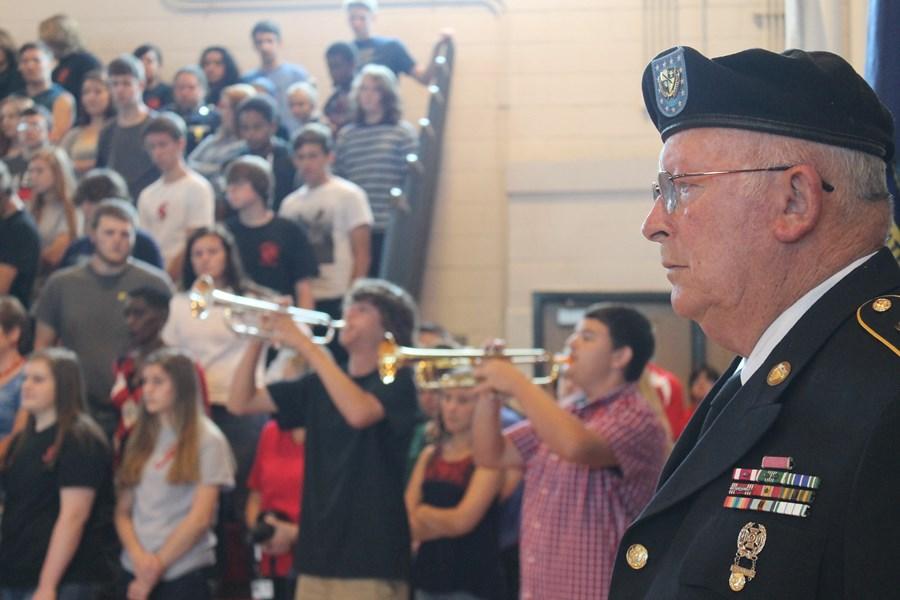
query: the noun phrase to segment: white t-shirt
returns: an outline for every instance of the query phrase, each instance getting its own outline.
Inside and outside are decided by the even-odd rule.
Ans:
[[[305,185],[284,198],[279,211],[280,216],[299,222],[305,229],[318,261],[320,274],[318,278],[312,280],[312,289],[315,300],[341,298],[349,288],[353,265],[350,237],[351,231],[361,225],[373,225],[373,216],[365,192],[357,184],[333,175],[329,181],[315,188]]]
[[[189,296],[185,291],[173,296],[170,302],[170,315],[160,335],[165,344],[185,351],[203,368],[209,393],[210,403],[216,405],[226,405],[234,372],[250,341],[235,334],[227,323],[224,307],[218,306],[210,307],[208,317],[203,320],[191,316]],[[257,373],[257,381],[262,381],[263,373],[261,369]]]
[[[162,178],[158,179],[141,192],[137,204],[141,227],[148,231],[159,245],[166,263],[184,249],[188,231],[203,226],[212,226],[214,221],[214,194],[210,183],[196,172],[188,170],[186,175],[173,182],[167,183]]]

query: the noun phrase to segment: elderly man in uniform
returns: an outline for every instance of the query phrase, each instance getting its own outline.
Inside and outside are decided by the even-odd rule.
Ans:
[[[823,52],[751,50],[710,60],[691,48],[677,47],[660,54],[644,71],[643,89],[646,106],[664,141],[652,210],[643,226],[644,236],[659,244],[676,312],[697,321],[710,338],[739,355],[695,413],[666,464],[654,498],[626,532],[617,555],[610,599],[726,598],[857,599],[897,597],[897,546],[900,536],[900,268],[884,246],[892,211],[884,171],[894,152],[892,118],[871,89],[841,57]]]

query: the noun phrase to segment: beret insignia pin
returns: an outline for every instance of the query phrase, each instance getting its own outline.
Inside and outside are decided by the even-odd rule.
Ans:
[[[688,83],[683,48],[679,48],[653,61],[652,66],[656,84],[655,91],[657,105],[663,116],[670,118],[679,114],[686,105],[688,97]]]

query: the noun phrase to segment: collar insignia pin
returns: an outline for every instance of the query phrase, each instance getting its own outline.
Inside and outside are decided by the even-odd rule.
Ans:
[[[769,372],[766,380],[769,386],[776,386],[785,381],[791,372],[791,364],[786,361],[782,361],[774,366]]]

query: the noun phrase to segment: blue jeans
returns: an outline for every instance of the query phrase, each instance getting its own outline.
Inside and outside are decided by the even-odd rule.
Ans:
[[[61,585],[57,590],[57,600],[94,600],[96,593],[96,585],[84,583],[71,583]],[[0,600],[30,600],[36,588],[22,588],[4,587],[0,589]]]

